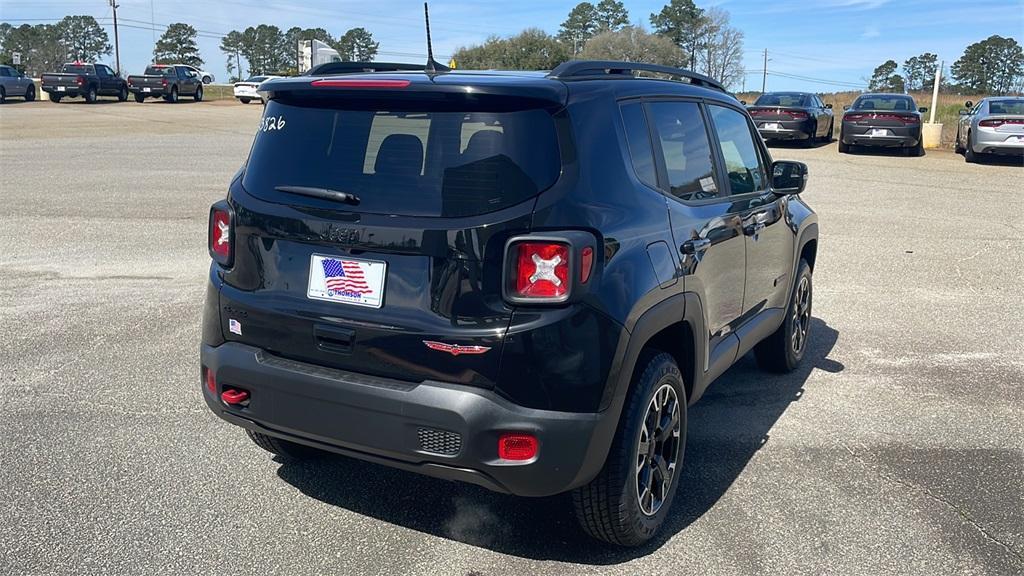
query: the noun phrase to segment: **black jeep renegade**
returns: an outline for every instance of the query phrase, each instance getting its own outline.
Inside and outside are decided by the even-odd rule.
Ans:
[[[370,72],[276,79],[261,85],[267,104],[247,162],[231,182],[227,198],[211,207],[209,232],[210,268],[201,351],[202,390],[209,408],[226,421],[243,427],[256,444],[283,457],[310,457],[322,450],[526,497],[571,492],[579,522],[590,535],[613,543],[636,546],[653,536],[669,512],[683,462],[688,407],[737,359],[753,349],[763,368],[784,372],[798,365],[807,347],[818,218],[800,197],[808,172],[800,162],[774,162],[744,108],[715,81],[688,71],[643,64],[573,60],[550,72]]]

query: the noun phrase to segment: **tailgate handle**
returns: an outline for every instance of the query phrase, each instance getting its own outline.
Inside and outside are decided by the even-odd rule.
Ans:
[[[314,334],[318,348],[328,352],[343,353],[347,353],[351,352],[356,332],[352,329],[330,326],[314,325]]]

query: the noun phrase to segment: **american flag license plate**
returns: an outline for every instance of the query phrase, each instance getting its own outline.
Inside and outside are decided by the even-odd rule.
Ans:
[[[307,293],[308,298],[375,308],[380,308],[383,303],[383,295],[386,273],[386,262],[359,260],[342,257],[313,254],[311,258],[309,281]]]

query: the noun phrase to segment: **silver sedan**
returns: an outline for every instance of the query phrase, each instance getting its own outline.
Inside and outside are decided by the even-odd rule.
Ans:
[[[966,109],[960,111],[955,148],[958,153],[963,153],[967,162],[977,162],[983,154],[1024,155],[1024,97],[990,97],[980,100],[976,105],[968,100],[965,104]]]

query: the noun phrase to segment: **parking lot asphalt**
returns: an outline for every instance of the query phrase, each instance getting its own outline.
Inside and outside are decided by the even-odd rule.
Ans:
[[[338,457],[305,464],[279,463],[206,409],[199,392],[199,320],[207,266],[206,215],[245,158],[262,107],[224,103],[60,105],[40,102],[0,106],[0,505],[0,574],[164,574],[702,574],[1020,574],[1024,567],[1024,232],[1020,209],[1024,170],[1016,161],[974,166],[943,150],[916,159],[880,154],[838,155],[835,142],[815,148],[773,147],[774,158],[806,161],[812,174],[805,198],[821,215],[811,347],[802,369],[785,376],[766,375],[747,357],[718,380],[691,411],[683,478],[664,537],[635,551],[602,547],[581,535],[563,498],[519,499]]]

